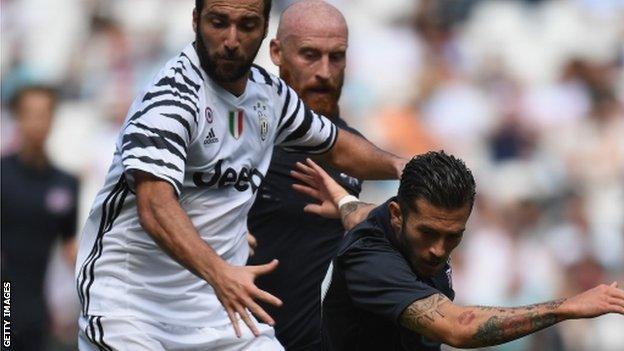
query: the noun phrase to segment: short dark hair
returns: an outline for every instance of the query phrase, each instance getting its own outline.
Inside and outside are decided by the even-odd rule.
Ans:
[[[57,89],[51,86],[40,84],[35,85],[30,85],[24,86],[20,88],[14,93],[9,102],[9,106],[12,113],[15,114],[20,104],[25,96],[30,93],[40,93],[48,96],[52,100],[53,108],[56,107],[57,97]]]
[[[272,5],[272,0],[263,0],[264,6],[263,13],[265,21],[268,25],[269,18]],[[200,14],[202,9],[205,2],[205,0],[195,0],[195,9],[197,10],[198,14]]]
[[[415,207],[416,200],[421,199],[426,200],[436,207],[447,209],[457,209],[469,204],[472,209],[474,201],[476,185],[472,174],[463,161],[442,151],[434,151],[416,156],[409,161],[402,172],[398,194],[398,200],[403,216],[407,216],[407,210],[418,211]]]

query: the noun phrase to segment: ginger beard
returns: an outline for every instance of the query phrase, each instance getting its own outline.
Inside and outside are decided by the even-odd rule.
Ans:
[[[311,83],[302,83],[298,81],[292,71],[286,63],[280,67],[280,77],[296,91],[307,107],[311,109],[315,112],[323,115],[327,117],[337,117],[339,112],[338,102],[340,98],[344,80],[344,71],[339,74],[333,81],[319,81]]]

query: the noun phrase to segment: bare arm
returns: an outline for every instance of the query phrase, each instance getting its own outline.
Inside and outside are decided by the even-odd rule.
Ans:
[[[332,149],[320,157],[323,161],[342,171],[360,179],[399,179],[407,160],[380,149],[365,139],[340,128],[336,142]]]
[[[339,210],[342,223],[345,229],[349,230],[361,222],[367,217],[371,210],[377,206],[374,204],[359,201],[355,201],[344,204]]]
[[[610,286],[602,285],[571,298],[558,300],[532,305],[512,308],[475,306],[463,307],[454,304],[442,294],[436,294],[413,303],[402,312],[399,321],[403,326],[420,334],[430,339],[439,341],[455,347],[468,348],[489,346],[504,343],[536,332],[566,319],[589,318],[612,312],[624,314],[624,292],[614,284]]]
[[[245,309],[246,307],[268,324],[274,324],[273,320],[253,299],[259,299],[275,305],[280,305],[281,301],[268,293],[257,288],[253,282],[257,276],[268,273],[277,266],[277,260],[262,266],[235,267],[230,265],[221,258],[207,243],[203,241],[187,215],[180,205],[171,185],[146,173],[136,171],[135,175],[138,212],[141,225],[165,252],[190,271],[207,282],[214,288],[217,295],[227,312],[233,325],[237,335],[241,335],[235,314],[236,312],[257,336],[258,332]]]

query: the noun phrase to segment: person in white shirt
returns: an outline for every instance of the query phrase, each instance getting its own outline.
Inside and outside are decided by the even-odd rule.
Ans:
[[[282,349],[271,327],[274,321],[254,300],[280,305],[281,300],[254,286],[255,277],[273,271],[278,261],[258,266],[244,266],[249,251],[245,237],[247,215],[268,168],[274,145],[288,151],[315,154],[329,164],[361,179],[397,179],[406,161],[383,151],[361,138],[338,128],[328,119],[310,110],[284,82],[252,63],[266,33],[271,2],[267,0],[242,0],[235,2],[219,0],[197,0],[193,18],[196,40],[168,62],[131,106],[117,141],[115,154],[103,188],[97,195],[81,237],[76,273],[78,294],[82,305],[79,338],[79,350],[171,350],[242,349],[267,350]],[[249,329],[240,327],[237,319],[242,319]]]

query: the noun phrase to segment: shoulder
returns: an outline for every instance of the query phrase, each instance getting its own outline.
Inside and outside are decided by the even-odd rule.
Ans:
[[[348,256],[354,253],[365,251],[372,253],[375,252],[389,252],[394,251],[390,243],[387,239],[382,229],[375,225],[373,221],[370,218],[359,224],[346,234],[337,254],[338,257],[343,257]]]
[[[155,76],[150,83],[147,90],[146,96],[144,100],[151,98],[150,94],[154,94],[155,91],[170,91],[176,93],[178,97],[187,97],[193,100],[199,100],[199,92],[203,87],[203,82],[204,78],[199,67],[199,63],[193,53],[189,52],[190,48],[186,48],[184,51],[170,59]]]

